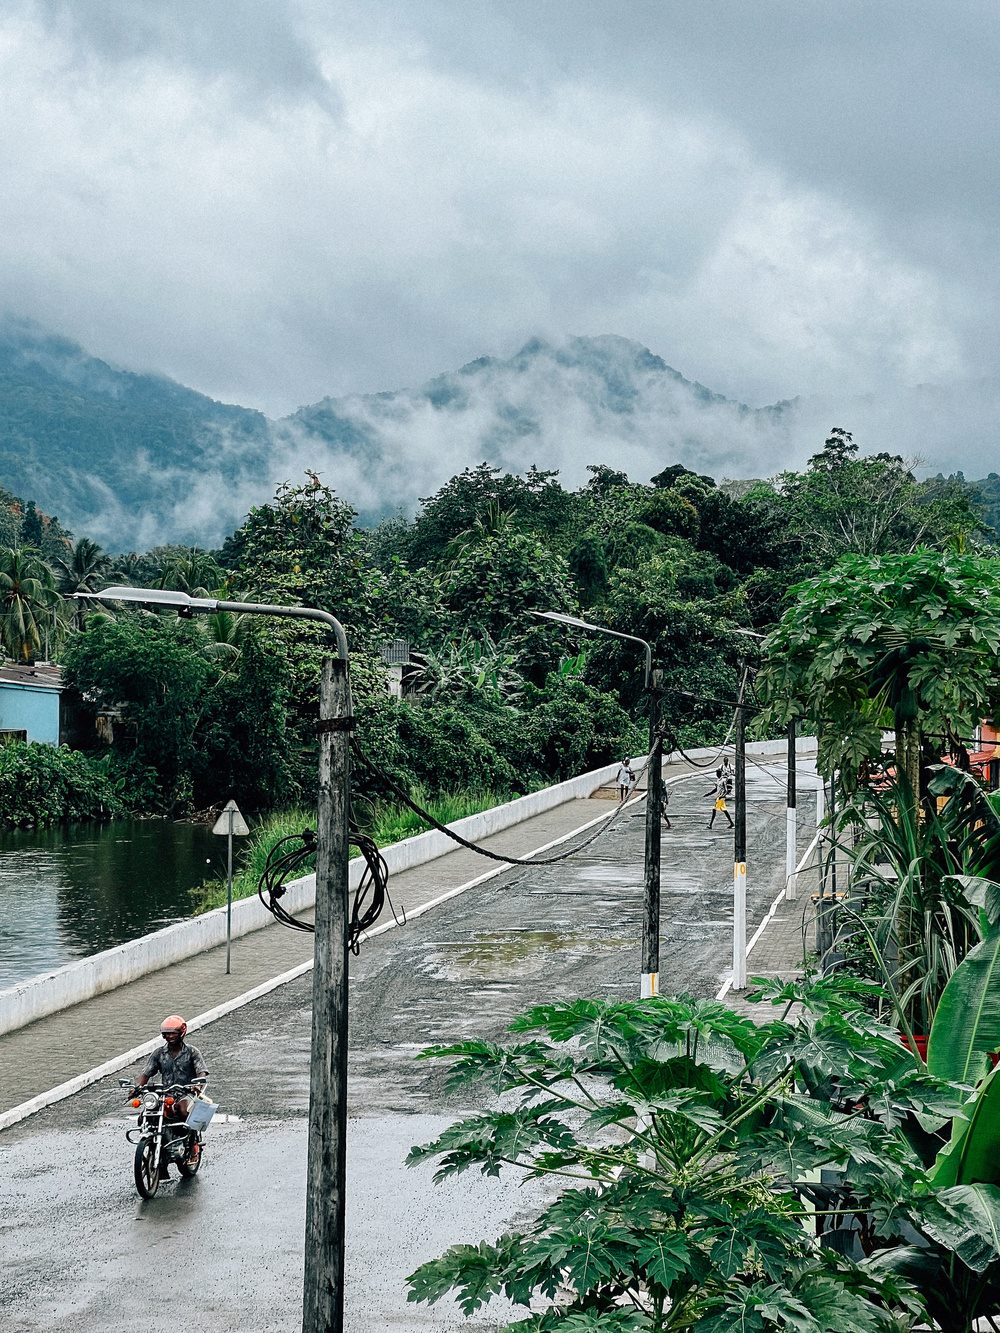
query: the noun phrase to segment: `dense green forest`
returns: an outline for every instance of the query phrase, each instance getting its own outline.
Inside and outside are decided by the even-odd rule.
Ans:
[[[452,478],[409,520],[401,515],[372,529],[359,528],[351,504],[311,473],[303,484],[285,484],[214,552],[169,547],[112,559],[84,537],[76,541],[14,501],[16,527],[0,557],[0,634],[11,657],[49,652],[61,661],[78,716],[77,741],[101,764],[104,806],[176,812],[208,806],[232,795],[252,811],[309,799],[314,785],[316,686],[326,645],[320,630],[305,624],[217,615],[190,619],[122,607],[113,613],[65,597],[118,582],[221,593],[231,599],[305,604],[335,612],[348,629],[360,743],[382,768],[431,795],[463,790],[517,793],[645,749],[642,654],[632,645],[537,619],[535,610],[585,613],[593,622],[649,640],[667,686],[664,713],[673,737],[688,746],[721,738],[729,723],[740,644],[735,627],[765,630],[778,620],[791,587],[831,567],[841,555],[904,552],[923,546],[993,550],[972,492],[959,480],[916,482],[901,459],[883,454],[861,459],[849,433],[837,429],[802,473],[786,472],[768,481],[723,484],[673,463],[643,484],[604,464],[591,465],[588,485],[569,492],[554,473],[533,468],[520,477],[483,463]],[[397,638],[410,645],[402,700],[389,696],[381,648]],[[360,768],[360,791],[379,797],[379,780]]]

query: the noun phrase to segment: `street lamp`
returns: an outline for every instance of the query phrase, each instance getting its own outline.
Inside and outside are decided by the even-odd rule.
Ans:
[[[746,869],[746,772],[745,727],[746,706],[744,702],[744,692],[747,672],[746,659],[741,655],[735,714],[735,737],[736,759],[735,771],[736,803],[734,838],[734,917],[732,990],[746,990]],[[745,629],[734,629],[732,633],[750,638],[763,639],[764,635]]]
[[[552,611],[533,611],[534,616],[590,632],[602,634],[641,645],[645,653],[645,670],[644,685],[649,697],[650,720],[645,841],[645,859],[640,998],[650,998],[658,994],[661,839],[661,819],[663,790],[662,767],[662,739],[659,728],[662,691],[662,671],[651,672],[652,652],[650,644],[643,639],[588,622],[579,618]]]
[[[315,935],[303,1312],[302,1333],[342,1333],[344,1298],[348,1014],[349,733],[353,730],[347,639],[342,625],[333,615],[313,608],[256,604],[197,598],[179,591],[118,586],[95,593],[75,593],[77,599],[150,604],[174,609],[182,616],[220,611],[310,620],[326,625],[335,638],[339,657],[323,661],[320,697],[315,922]]]

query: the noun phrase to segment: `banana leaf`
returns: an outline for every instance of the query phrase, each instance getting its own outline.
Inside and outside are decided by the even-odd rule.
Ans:
[[[923,1221],[923,1228],[929,1236],[957,1256],[967,1267],[980,1274],[1000,1258],[1000,1191],[990,1185],[952,1187],[939,1193],[927,1209]]]
[[[968,1120],[954,1119],[951,1140],[938,1156],[930,1178],[933,1185],[940,1188],[977,1183],[1000,1184],[1000,1065],[981,1084],[975,1096],[964,1108]]]
[[[989,1053],[1000,1049],[1000,928],[996,928],[967,954],[962,963],[956,968],[943,992],[935,1014],[927,1049],[928,1071],[942,1079],[967,1084],[977,1084],[990,1068]]]

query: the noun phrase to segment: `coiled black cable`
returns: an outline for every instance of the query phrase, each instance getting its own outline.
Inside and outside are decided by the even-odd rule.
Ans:
[[[350,843],[358,847],[366,866],[354,896],[348,931],[348,947],[355,956],[359,953],[362,935],[378,920],[387,902],[397,925],[405,924],[405,913],[398,917],[388,892],[388,871],[386,863],[375,842],[350,821]],[[277,842],[269,853],[258,883],[258,895],[263,905],[281,925],[313,934],[316,926],[293,917],[279,902],[287,890],[287,881],[316,851],[316,832],[306,827],[301,833],[288,835]]]

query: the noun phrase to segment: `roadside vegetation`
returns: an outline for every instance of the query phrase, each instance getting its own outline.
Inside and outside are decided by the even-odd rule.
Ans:
[[[254,896],[269,853],[281,839],[316,826],[315,810],[301,808],[268,813],[254,828],[244,847],[238,843],[238,872],[234,873],[233,900]],[[362,800],[355,803],[354,813],[363,831],[375,840],[380,848],[427,831],[432,826],[408,807],[383,801]],[[503,803],[511,797],[489,791],[458,791],[442,797],[436,797],[418,789],[412,793],[415,800],[439,822],[447,824]],[[224,905],[227,900],[226,879],[213,876],[192,892],[194,911],[199,913]],[[315,869],[314,858],[309,858],[297,874],[309,874]]]

